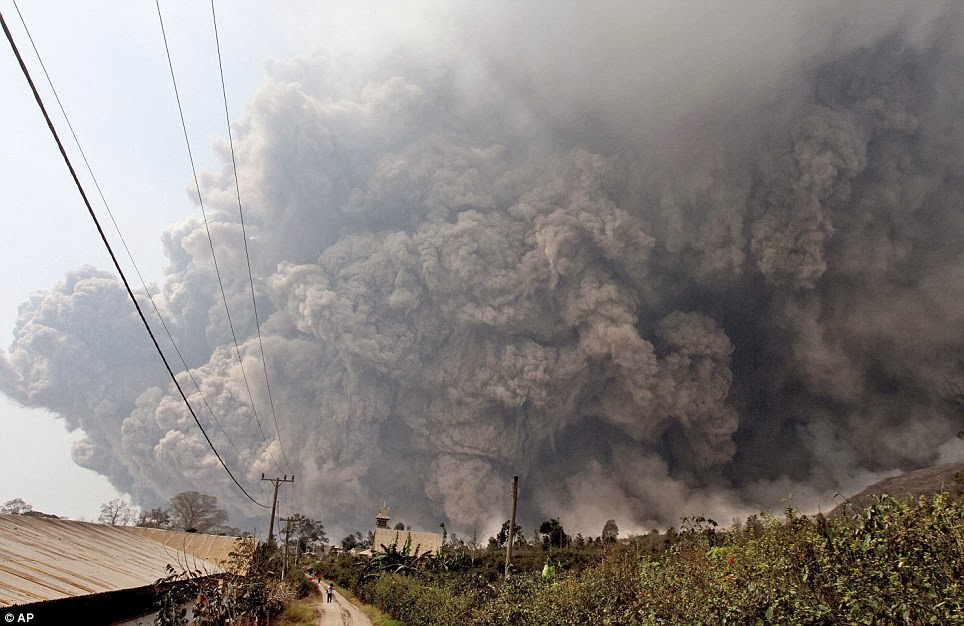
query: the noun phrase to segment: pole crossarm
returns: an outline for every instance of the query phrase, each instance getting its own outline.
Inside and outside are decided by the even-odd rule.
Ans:
[[[295,480],[295,476],[293,475],[289,478],[286,473],[283,478],[279,477],[273,478],[266,478],[262,472],[261,480],[273,483],[274,487],[271,516],[269,527],[268,544],[272,546],[274,539],[273,531],[276,512],[278,489],[282,483],[291,482],[292,484]]]

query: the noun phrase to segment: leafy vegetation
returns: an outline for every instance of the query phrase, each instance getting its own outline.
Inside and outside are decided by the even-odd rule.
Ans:
[[[319,521],[300,514],[293,514],[290,519],[290,535],[287,540],[296,555],[309,554],[329,542],[322,523]]]
[[[57,519],[59,516],[34,510],[33,506],[27,503],[22,498],[15,498],[5,502],[0,508],[0,514],[22,515],[28,517],[36,517]]]
[[[281,613],[272,622],[273,626],[311,626],[315,623],[315,619],[318,615],[318,611],[308,602],[296,599],[288,602]]]
[[[964,624],[964,507],[944,493],[908,501],[882,496],[860,511],[831,518],[804,516],[789,508],[782,517],[756,516],[725,531],[703,517],[685,518],[679,529],[613,541],[575,539],[562,549],[552,546],[567,545],[561,525],[551,523],[539,532],[546,544],[521,547],[514,561],[515,573],[505,580],[500,577],[503,552],[495,547],[473,550],[465,546],[446,545],[437,558],[414,561],[403,549],[381,559],[394,567],[373,566],[370,561],[337,554],[323,563],[326,573],[408,626],[455,624],[542,626],[586,624]],[[549,555],[556,570],[551,578],[540,575]]]
[[[158,614],[154,622],[155,626],[181,626],[192,624],[216,626],[224,625],[263,624],[271,617],[287,614],[279,623],[285,624],[312,623],[304,606],[293,601],[319,591],[300,568],[292,568],[282,580],[278,575],[282,568],[281,556],[277,548],[264,544],[240,543],[225,568],[228,573],[211,577],[200,571],[179,571],[168,565],[168,576],[154,583],[158,591]],[[192,614],[189,621],[187,608],[190,604]]]
[[[224,510],[219,508],[217,497],[195,491],[187,491],[176,494],[169,502],[167,510],[169,515],[172,528],[190,532],[206,533],[212,529],[223,526],[228,520],[228,515]]]

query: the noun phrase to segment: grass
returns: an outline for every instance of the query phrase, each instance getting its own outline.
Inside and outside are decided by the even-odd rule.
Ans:
[[[306,600],[295,599],[287,603],[283,612],[271,622],[273,626],[313,626],[315,618],[319,615],[316,609]]]
[[[360,610],[371,620],[373,626],[406,626],[403,622],[393,619],[382,612],[375,607],[368,605],[359,605]]]

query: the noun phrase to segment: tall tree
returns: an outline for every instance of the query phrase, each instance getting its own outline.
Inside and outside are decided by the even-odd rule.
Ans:
[[[504,547],[508,541],[510,520],[506,520],[502,525],[500,530],[495,537],[496,542],[499,547]],[[526,540],[521,525],[517,524],[516,523],[514,531],[514,545],[526,545]]]
[[[114,526],[118,525],[123,526],[131,525],[137,518],[137,511],[127,502],[120,498],[116,498],[102,504],[100,508],[99,522]]]
[[[619,529],[614,519],[609,519],[605,524],[602,530],[601,538],[604,543],[615,543],[619,533]]]
[[[142,511],[136,525],[141,527],[156,528],[169,528],[171,523],[169,514],[164,508],[156,507],[146,511]]]
[[[228,520],[228,514],[223,510],[219,508],[216,497],[194,491],[180,492],[172,498],[168,505],[168,510],[173,527],[184,531],[204,533],[214,528],[225,524]]]
[[[322,545],[327,544],[328,540],[323,525],[320,521],[309,518],[301,514],[295,514],[292,516],[291,529],[291,544],[296,550],[298,554],[311,552]]]
[[[20,515],[31,517],[48,518],[59,519],[58,515],[49,514],[34,510],[33,506],[27,503],[22,498],[15,498],[4,503],[0,509],[0,513]]]
[[[568,546],[570,541],[570,537],[565,532],[558,518],[553,518],[543,522],[539,527],[539,532],[542,536],[542,540],[544,547],[551,547],[562,548]]]
[[[14,498],[4,503],[2,507],[0,507],[0,513],[7,514],[23,515],[23,514],[28,513],[33,510],[33,506],[27,503],[22,498]]]
[[[356,533],[348,535],[342,539],[341,539],[340,543],[343,550],[348,551],[353,549],[359,546],[359,540],[360,532],[356,532]]]

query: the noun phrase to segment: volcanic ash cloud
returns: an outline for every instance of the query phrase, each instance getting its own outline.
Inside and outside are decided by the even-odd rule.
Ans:
[[[317,57],[272,64],[271,77],[237,123],[236,148],[271,397],[267,393],[243,260],[231,169],[201,176],[243,364],[230,338],[202,223],[175,224],[163,237],[171,265],[155,296],[200,388],[183,372],[178,377],[229,466],[261,497],[259,474],[294,471],[300,507],[334,527],[363,528],[383,499],[404,510],[406,523],[470,530],[500,523],[510,476],[523,476],[523,517],[530,525],[554,515],[590,534],[614,516],[625,529],[676,524],[680,515],[705,514],[724,521],[795,494],[803,505],[893,471],[962,457],[955,443],[964,386],[964,222],[960,206],[964,138],[959,11],[943,15],[938,27],[902,28],[904,13],[886,10],[877,27],[842,33],[822,53],[745,58],[721,48],[719,76],[694,78],[694,100],[672,115],[674,80],[641,85],[629,66],[613,65],[596,85],[532,49],[515,64],[477,38],[446,60],[399,54],[364,75]],[[262,513],[239,497],[160,369],[115,279],[84,267],[23,305],[13,344],[0,363],[3,392],[28,405],[47,407],[87,433],[74,458],[149,504],[190,488],[213,493],[228,506],[236,524]],[[601,44],[589,32],[573,44],[582,50]]]

